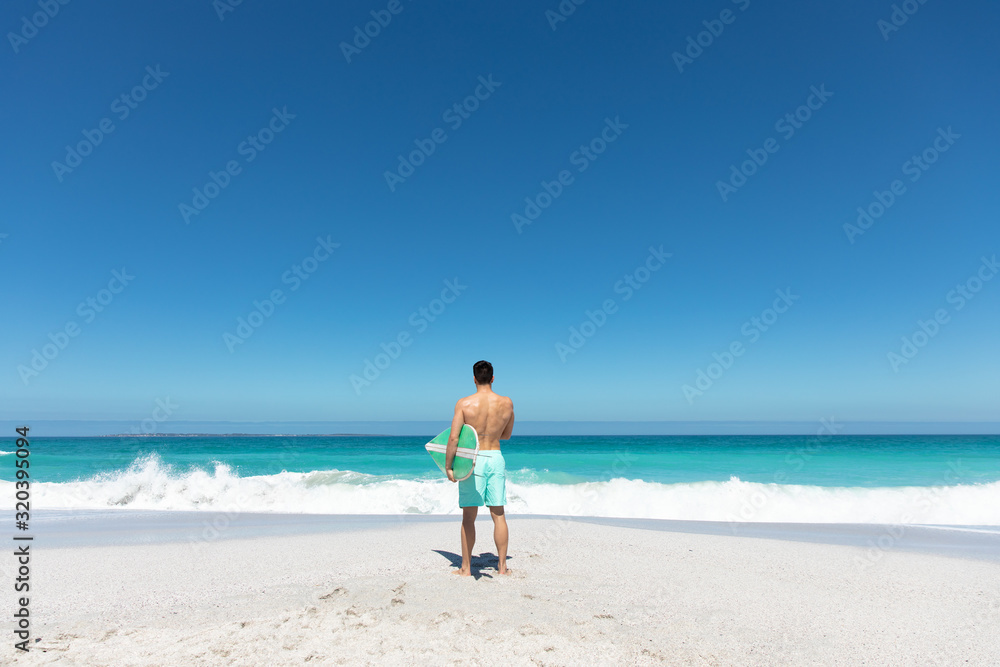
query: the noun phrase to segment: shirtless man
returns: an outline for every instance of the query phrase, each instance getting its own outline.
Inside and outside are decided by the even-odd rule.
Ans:
[[[511,438],[514,421],[513,405],[510,398],[492,392],[493,368],[488,361],[477,361],[473,367],[476,393],[459,400],[456,405],[446,452],[446,472],[452,483],[456,481],[452,467],[462,426],[467,423],[477,431],[480,447],[473,474],[459,483],[459,505],[464,509],[461,530],[462,564],[456,574],[467,576],[471,575],[471,554],[476,538],[475,522],[479,506],[485,505],[489,507],[494,526],[494,538],[498,554],[498,573],[507,575],[506,558],[508,543],[508,530],[504,513],[505,495],[505,462],[500,450],[500,441]]]

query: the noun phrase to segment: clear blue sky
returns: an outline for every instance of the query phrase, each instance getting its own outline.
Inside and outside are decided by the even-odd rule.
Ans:
[[[68,3],[36,30],[23,25],[40,7],[17,0],[0,10],[4,121],[0,255],[5,320],[0,332],[0,419],[143,419],[165,396],[179,406],[174,417],[196,420],[446,420],[456,398],[472,389],[471,364],[484,357],[496,365],[496,390],[514,396],[518,418],[540,420],[938,420],[1000,420],[1000,279],[989,281],[960,309],[952,289],[992,270],[980,263],[1000,252],[997,4],[928,2],[891,31],[892,2],[585,2],[562,22],[545,15],[559,3],[440,3],[384,2],[242,3],[220,17],[212,2]],[[889,355],[940,309],[945,321],[908,362],[893,368]],[[851,242],[844,228],[898,179],[899,193],[881,217]],[[277,288],[285,299],[242,344],[223,339]],[[401,332],[411,341],[369,386],[351,382]],[[683,391],[737,340],[744,352],[699,395]],[[529,226],[511,220],[564,170],[562,191]],[[235,174],[197,216],[180,211],[231,161]],[[384,175],[439,129],[433,152],[401,182]],[[295,290],[293,267],[314,254],[318,236],[337,246]],[[787,288],[798,298],[758,337],[746,333]],[[610,299],[614,310],[592,337],[570,340],[571,330]],[[723,199],[719,185],[750,156],[768,159]],[[343,53],[374,12],[390,21],[362,48]],[[115,128],[77,162],[66,150],[95,136],[105,118]],[[462,287],[449,305],[434,302],[455,278]],[[411,313],[445,307],[425,329]],[[626,300],[624,276],[649,279]],[[45,369],[26,374],[54,337]],[[904,163],[931,148],[925,170]],[[799,110],[799,127],[775,123]],[[91,316],[87,298],[110,301]],[[127,286],[112,278],[125,267]]]

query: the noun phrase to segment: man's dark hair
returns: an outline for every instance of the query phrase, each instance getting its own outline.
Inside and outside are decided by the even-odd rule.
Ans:
[[[475,381],[477,385],[481,385],[490,384],[493,379],[493,367],[491,363],[484,360],[480,360],[474,364],[473,369]]]

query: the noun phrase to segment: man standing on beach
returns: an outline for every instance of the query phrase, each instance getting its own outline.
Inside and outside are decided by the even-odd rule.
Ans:
[[[479,506],[488,505],[494,525],[494,538],[498,554],[498,573],[509,574],[506,564],[508,532],[504,511],[506,501],[505,486],[505,462],[500,450],[500,441],[511,438],[514,420],[512,399],[493,393],[492,384],[494,380],[492,363],[478,360],[473,367],[476,393],[459,400],[456,405],[446,452],[446,472],[452,483],[456,481],[452,467],[462,426],[468,424],[477,431],[479,443],[479,450],[473,474],[459,483],[459,505],[464,509],[461,530],[462,564],[456,574],[467,576],[471,575],[471,554],[476,538],[475,523]]]

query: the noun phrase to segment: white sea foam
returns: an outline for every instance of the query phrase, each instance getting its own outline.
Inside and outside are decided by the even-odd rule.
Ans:
[[[733,477],[729,481],[667,484],[624,479],[568,484],[507,482],[508,510],[513,513],[721,521],[835,523],[913,523],[951,525],[1000,525],[1000,482],[933,487],[844,488],[753,483]],[[176,471],[153,455],[136,461],[127,471],[99,475],[87,481],[32,484],[32,508],[122,508],[126,509],[365,514],[417,513],[428,514],[457,514],[457,486],[443,479],[417,480],[367,475],[359,472],[334,470],[241,477],[225,464],[216,464],[213,470]],[[0,482],[0,506],[13,507],[14,482]]]

